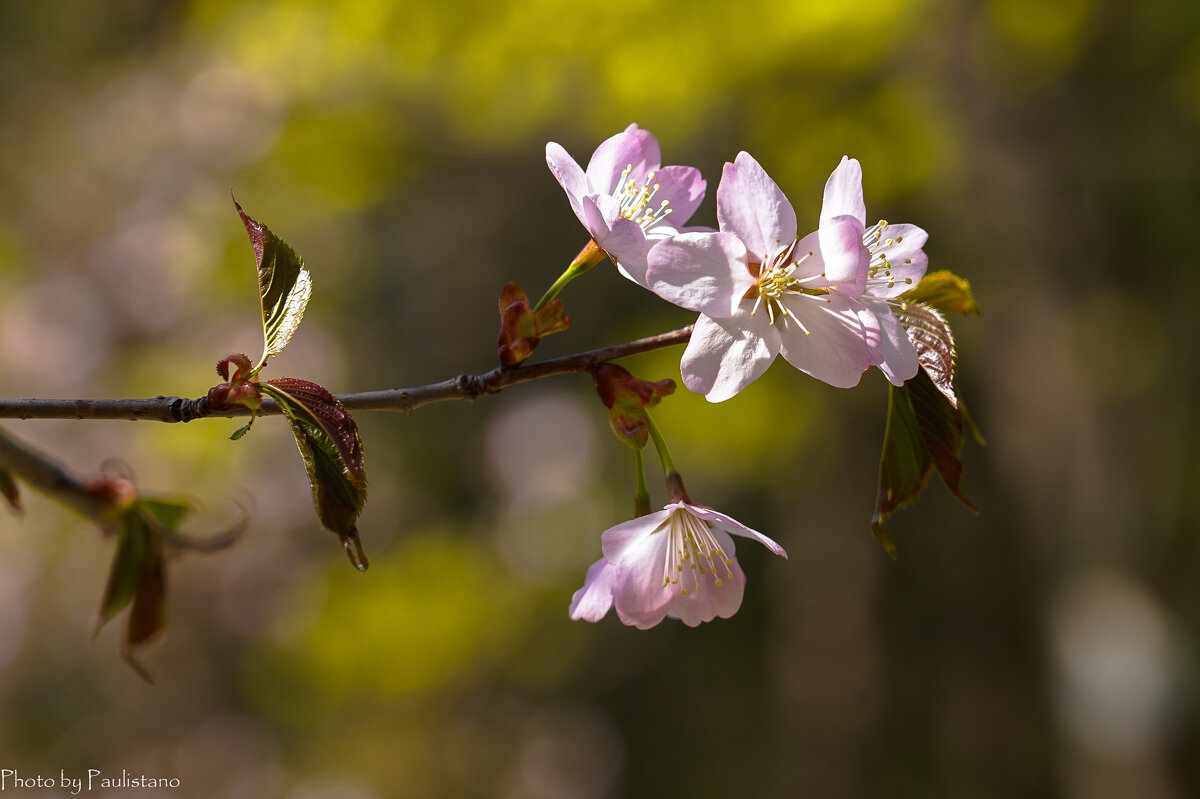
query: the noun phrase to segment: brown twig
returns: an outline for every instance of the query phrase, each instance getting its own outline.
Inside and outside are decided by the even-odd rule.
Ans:
[[[665,333],[529,365],[501,367],[477,375],[463,375],[427,385],[339,395],[339,399],[349,411],[388,411],[408,413],[424,405],[450,400],[472,400],[480,396],[496,393],[510,386],[560,374],[591,372],[601,363],[686,342],[691,335],[692,325]],[[78,399],[0,399],[0,418],[33,419],[106,419],[147,420],[171,423],[210,417],[237,417],[250,415],[247,408],[212,410],[206,397],[195,399],[165,396],[145,399],[82,400]],[[273,401],[265,399],[259,415],[275,415],[281,412]],[[0,451],[0,462],[6,461]]]

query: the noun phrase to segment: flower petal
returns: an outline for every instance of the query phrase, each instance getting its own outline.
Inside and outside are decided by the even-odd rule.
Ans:
[[[673,210],[666,220],[673,226],[680,227],[693,215],[703,200],[706,192],[706,182],[697,168],[686,166],[666,166],[657,171],[654,180],[660,187],[652,202],[660,203],[664,200],[669,202],[669,208]]]
[[[580,202],[581,198],[588,193],[587,179],[583,170],[564,148],[554,142],[549,142],[546,146],[546,160],[550,170],[566,194],[573,210],[581,222],[585,222]]]
[[[699,577],[699,585],[685,595],[676,596],[670,606],[671,612],[687,625],[693,627],[717,617],[729,618],[737,612],[743,600],[746,577],[736,559],[734,545],[729,535],[720,530],[712,530],[713,534],[732,562],[728,564],[719,561],[711,566],[706,562],[702,563],[705,573]],[[717,579],[721,581],[720,585],[715,584]]]
[[[717,190],[717,211],[720,231],[733,233],[742,239],[754,259],[761,262],[778,251],[782,244],[790,242],[796,237],[797,225],[794,210],[784,194],[753,157],[743,151],[738,154],[734,162],[725,164],[720,185]]]
[[[612,605],[612,587],[618,571],[602,557],[589,567],[583,586],[573,594],[568,613],[571,619],[597,622],[605,616]]]
[[[738,237],[729,233],[695,233],[680,235],[658,243],[649,251],[645,285],[662,298],[681,307],[717,318],[731,317],[735,314],[745,294],[756,281],[747,268],[745,246]]]
[[[915,287],[923,277],[927,269],[928,259],[922,249],[928,237],[924,230],[912,224],[896,224],[887,226],[884,240],[875,249],[875,253],[883,253],[891,265],[890,286],[886,283],[872,282],[865,292],[871,296],[893,298]]]
[[[782,354],[789,363],[801,371],[836,387],[847,388],[857,385],[863,372],[872,365],[872,358],[864,334],[864,325],[858,314],[865,308],[859,303],[835,291],[819,297],[803,295],[785,295],[782,301],[808,332],[786,315],[779,320]]]
[[[602,551],[606,560],[615,566],[622,567],[629,562],[642,557],[644,553],[642,549],[653,535],[668,519],[671,512],[669,508],[626,521],[608,529],[601,536]]]
[[[645,629],[655,626],[664,618],[679,588],[678,584],[665,583],[664,573],[670,536],[665,531],[646,537],[638,546],[638,556],[624,561],[618,568],[612,591],[614,608],[623,623]]]
[[[704,394],[710,402],[719,402],[733,397],[764,372],[771,364],[780,349],[780,334],[770,323],[764,311],[751,315],[752,302],[744,299],[736,317],[717,320],[703,314],[698,318],[692,336],[681,360],[681,372],[685,384],[692,392]]]
[[[879,350],[883,360],[878,366],[890,382],[894,385],[899,386],[916,376],[919,366],[919,360],[916,350],[903,327],[895,316],[886,300],[878,299],[871,299],[864,297],[863,301],[879,322],[881,333],[881,340]]]
[[[820,222],[821,228],[834,217],[847,215],[857,219],[865,228],[866,212],[862,186],[862,172],[860,162],[844,155],[842,160],[832,173],[825,186]]]
[[[635,223],[621,215],[619,204],[613,197],[605,195],[588,195],[581,201],[584,225],[599,247],[605,251],[617,264],[622,274],[639,285],[645,286],[646,259],[652,243],[647,240],[641,228]]]
[[[841,288],[851,296],[858,297],[865,289],[870,258],[870,254],[862,239],[864,231],[863,224],[854,217],[845,215],[822,221],[818,233],[818,238],[828,286]]]
[[[627,166],[632,166],[631,177],[640,182],[648,171],[657,170],[661,163],[661,153],[657,140],[650,132],[639,128],[636,124],[631,124],[623,131],[602,142],[593,154],[586,171],[586,176],[592,192],[611,195],[617,187],[618,180]]]
[[[788,554],[778,543],[761,533],[746,526],[729,516],[707,507],[686,504],[687,509],[696,516],[706,521],[713,527],[727,533],[756,540],[775,554],[786,559]]]

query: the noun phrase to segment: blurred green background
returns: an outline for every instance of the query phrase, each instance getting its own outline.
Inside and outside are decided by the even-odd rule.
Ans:
[[[89,474],[110,456],[127,463],[146,492],[192,497],[217,522],[240,500],[253,509],[253,527],[233,551],[173,563],[170,636],[145,658],[159,680],[148,688],[116,657],[119,623],[90,638],[112,545],[60,507],[31,496],[24,521],[0,513],[0,766],[31,774],[101,770],[181,778],[173,799],[710,796],[917,797],[1183,797],[1200,795],[1200,520],[1197,508],[1197,222],[1200,204],[1200,3],[983,0],[598,3],[198,2],[0,3],[0,393],[9,396],[201,396],[219,356],[259,347],[252,257],[228,191],[306,257],[316,289],[304,326],[269,374],[309,377],[340,393],[423,383],[493,366],[498,290],[511,279],[538,295],[585,241],[543,158],[548,139],[585,161],[597,143],[634,120],[660,137],[666,162],[699,166],[710,184],[697,224],[712,224],[721,165],[743,148],[757,157],[814,229],[824,179],[844,153],[863,161],[869,216],[926,227],[931,268],[950,268],[971,280],[985,315],[956,320],[962,388],[990,444],[965,448],[965,492],[983,512],[972,518],[937,484],[889,525],[901,555],[892,563],[869,533],[887,390],[877,371],[852,392],[835,390],[779,365],[735,400],[714,407],[682,390],[657,413],[694,496],[779,539],[790,561],[743,542],[739,554],[750,580],[740,614],[693,630],[671,622],[650,631],[569,621],[566,605],[598,551],[598,533],[629,515],[631,465],[586,377],[562,377],[408,415],[359,414],[373,491],[360,525],[373,568],[359,576],[314,519],[301,465],[284,425],[271,419],[231,444],[235,423],[7,422],[4,427]],[[546,341],[538,356],[563,354],[684,325],[691,319],[603,267],[564,293],[573,330]],[[678,378],[678,348],[627,361],[646,379]]]

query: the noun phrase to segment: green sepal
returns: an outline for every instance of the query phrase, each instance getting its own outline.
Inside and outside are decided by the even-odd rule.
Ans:
[[[294,378],[281,378],[260,384],[260,388],[276,400],[288,421],[303,461],[310,484],[314,506],[323,526],[338,536],[352,564],[361,571],[367,570],[368,562],[362,549],[356,523],[366,501],[367,482],[363,466],[363,449],[356,423],[337,398],[318,384]]]
[[[242,221],[253,248],[258,276],[260,301],[264,338],[263,355],[253,371],[257,373],[270,357],[283,351],[301,322],[311,295],[311,277],[300,256],[281,238],[264,225],[245,214],[241,206],[234,200],[235,207]]]
[[[923,489],[935,469],[949,491],[972,513],[978,512],[961,491],[962,464],[958,457],[964,438],[963,410],[954,407],[923,370],[901,387],[889,386],[888,414],[880,463],[879,484],[871,530],[892,557],[896,556],[895,544],[882,526],[895,512],[912,504]]]

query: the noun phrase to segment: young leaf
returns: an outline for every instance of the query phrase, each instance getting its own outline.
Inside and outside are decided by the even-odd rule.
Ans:
[[[925,372],[921,372],[901,387],[890,386],[887,423],[879,473],[879,485],[871,530],[894,558],[897,549],[882,524],[895,513],[915,501],[935,469],[952,494],[973,513],[978,512],[960,491],[962,465],[958,458],[964,437],[963,415],[933,383]]]
[[[955,408],[960,405],[954,386],[954,372],[957,353],[953,336],[949,326],[943,316],[932,308],[912,302],[901,301],[892,304],[892,308],[898,320],[904,327],[909,338],[916,350],[919,362],[927,375]]]
[[[19,517],[23,515],[23,506],[21,500],[19,489],[10,471],[6,468],[0,467],[0,496],[2,496],[13,513]]]
[[[365,504],[367,485],[363,464],[363,450],[356,423],[337,399],[324,388],[312,382],[291,378],[281,378],[260,384],[261,388],[277,401],[289,423],[306,469],[317,514],[323,526],[338,536],[352,564],[362,572],[368,565],[360,543],[356,522]]]
[[[947,269],[926,274],[916,287],[901,295],[902,300],[918,303],[932,307],[944,313],[949,312],[978,315],[982,312],[974,299],[968,282]]]
[[[102,599],[95,633],[131,602],[137,590],[148,548],[147,541],[150,534],[144,518],[137,512],[126,511],[122,514],[118,530],[118,538],[105,591]]]
[[[150,527],[146,540],[145,555],[129,614],[122,651],[125,660],[148,682],[153,681],[149,671],[133,657],[133,648],[155,643],[165,631],[167,623],[166,600],[166,568],[161,537],[157,531]]]
[[[311,278],[300,257],[285,241],[274,234],[265,226],[245,214],[241,206],[235,201],[235,206],[252,244],[258,273],[265,349],[257,367],[264,365],[268,358],[283,351],[301,322],[311,294]]]

